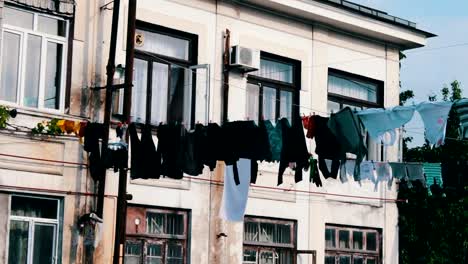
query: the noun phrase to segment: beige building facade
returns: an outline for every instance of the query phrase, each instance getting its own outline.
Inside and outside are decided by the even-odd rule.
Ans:
[[[279,118],[315,114],[326,116],[347,106],[357,109],[398,106],[399,92],[399,52],[423,46],[432,34],[418,29],[412,22],[393,17],[383,12],[343,1],[283,0],[235,0],[229,1],[197,0],[138,0],[132,112],[132,121],[156,124],[180,118],[188,127],[195,123],[222,122],[224,103],[228,105],[228,120],[257,120],[261,117],[273,121]],[[181,179],[128,179],[128,193],[134,197],[128,203],[126,230],[127,238],[125,263],[260,263],[264,264],[323,263],[398,263],[398,210],[394,200],[397,195],[397,184],[380,183],[377,188],[371,183],[322,178],[323,186],[319,187],[309,181],[309,172],[304,172],[304,180],[295,184],[293,170],[286,169],[284,184],[276,187],[278,164],[260,163],[257,184],[250,186],[245,222],[226,222],[219,217],[225,165],[219,161],[214,172],[205,167],[202,175]],[[87,156],[79,139],[72,136],[33,136],[11,128],[0,133],[0,209],[0,263],[9,263],[76,263],[111,263],[113,258],[118,180],[118,173],[108,170],[103,221],[90,231],[79,224],[79,217],[96,209],[96,186],[86,167]],[[1,104],[18,109],[18,116],[10,121],[14,126],[33,127],[38,123],[52,118],[99,122],[103,120],[104,91],[91,88],[104,86],[113,3],[81,0],[59,2],[10,0],[0,2],[2,27],[0,96]],[[230,47],[237,45],[260,52],[260,71],[248,74],[230,70],[228,102],[223,102],[223,56],[227,29],[230,33]],[[128,1],[123,0],[120,11],[116,63],[125,67]],[[385,148],[370,140],[368,160],[400,161],[400,145]],[[121,111],[122,97],[116,94],[113,110],[115,121]],[[308,151],[314,154],[315,142],[307,138]]]

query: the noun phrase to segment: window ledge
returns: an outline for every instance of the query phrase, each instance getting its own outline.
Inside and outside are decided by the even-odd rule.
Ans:
[[[89,120],[86,117],[82,117],[73,115],[64,114],[59,112],[60,111],[55,111],[36,109],[27,108],[19,106],[8,106],[8,107],[17,109],[18,113],[18,114],[35,117],[46,118],[68,119],[69,119],[81,121],[85,121]]]

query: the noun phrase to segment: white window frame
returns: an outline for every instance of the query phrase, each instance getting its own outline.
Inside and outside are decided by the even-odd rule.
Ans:
[[[66,79],[68,46],[69,22],[62,18],[11,6],[7,5],[3,8],[9,8],[33,14],[33,30],[6,24],[5,18],[3,18],[3,27],[1,31],[2,36],[1,41],[1,46],[0,55],[3,59],[4,33],[5,32],[21,35],[20,44],[18,75],[17,100],[16,102],[12,102],[0,100],[1,104],[14,107],[18,107],[31,110],[38,110],[54,114],[58,114],[63,113],[65,104]],[[26,75],[26,55],[28,39],[29,34],[41,37],[41,52],[40,65],[39,90],[38,107],[30,107],[23,105],[22,99],[24,94]],[[44,100],[45,86],[44,82],[46,68],[47,48],[47,43],[50,42],[62,45],[62,49],[61,76],[59,105],[59,109],[44,108]],[[48,17],[65,22],[65,36],[63,37],[42,32],[37,30],[38,24],[38,16]],[[1,74],[3,65],[0,62],[0,72]]]
[[[60,222],[61,200],[57,198],[53,198],[36,196],[24,195],[17,194],[13,194],[9,196],[7,233],[6,240],[6,263],[8,263],[10,228],[10,224],[12,220],[17,221],[28,222],[28,243],[27,264],[33,264],[34,240],[34,229],[36,224],[43,225],[54,226],[54,235],[55,239],[53,242],[53,263],[61,263],[61,260],[58,259],[60,232],[61,232],[60,226]],[[49,200],[53,200],[57,202],[57,206],[56,219],[18,216],[11,215],[11,206],[13,197],[23,197],[35,199]]]

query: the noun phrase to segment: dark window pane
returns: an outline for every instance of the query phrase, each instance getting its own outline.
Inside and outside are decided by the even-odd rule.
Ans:
[[[367,250],[369,250],[373,251],[377,250],[377,236],[375,232],[368,232],[366,235],[366,245]]]
[[[335,229],[331,229],[327,228],[325,232],[326,246],[326,248],[335,248],[336,246],[336,236]]]
[[[375,258],[367,258],[367,263],[365,264],[377,264],[377,262]]]
[[[11,222],[10,220],[9,240],[8,263],[11,264],[27,264],[28,246],[29,223],[27,222],[12,220]]]
[[[182,235],[184,234],[184,230],[183,215],[179,214],[167,214],[167,219],[166,234],[177,235]]]
[[[245,222],[244,225],[244,241],[259,241],[259,227],[258,223],[254,222]]]
[[[276,226],[276,230],[274,239],[274,243],[283,244],[291,244],[291,227],[290,225],[278,224]]]
[[[146,260],[146,264],[162,264],[162,245],[158,244],[148,244],[147,247],[147,253]]]
[[[34,21],[33,13],[28,12],[17,9],[6,7],[3,10],[4,23],[7,25],[10,25],[24,28],[33,30],[33,19]]]
[[[45,199],[17,196],[12,196],[11,207],[11,214],[16,216],[20,216],[40,218],[57,219],[58,200]]]
[[[349,239],[350,235],[349,231],[345,230],[339,230],[339,247],[342,248],[350,248],[350,246]]]
[[[276,261],[276,264],[293,264],[293,255],[291,251],[289,250],[277,250],[278,257]]]
[[[60,94],[62,82],[62,67],[63,45],[58,43],[48,42],[47,45],[47,52],[46,71],[45,80],[44,107],[52,109],[59,109],[60,105],[60,100],[61,94]]]
[[[260,223],[260,242],[264,242],[271,243],[273,242],[273,238],[274,234],[275,225],[271,223]]]
[[[189,95],[187,90],[191,88],[190,84],[186,86],[185,80],[186,76],[185,73],[185,69],[173,65],[170,69],[170,79],[168,103],[168,121],[172,121],[183,122],[187,116],[184,116],[184,110],[187,108],[184,108],[184,98]],[[191,104],[185,106],[190,107]]]
[[[46,225],[36,224],[34,227],[34,245],[33,262],[34,264],[53,263],[54,259],[53,257],[55,236],[55,227],[51,225]]]
[[[260,252],[260,264],[274,264],[274,253],[270,251],[262,251],[264,252]]]
[[[151,212],[147,212],[146,217],[146,221],[147,233],[152,234],[164,234],[165,232],[164,227],[166,223],[166,221],[165,214]]]
[[[364,262],[364,258],[359,256],[354,256],[353,259],[353,264],[365,264]]]
[[[256,250],[245,249],[243,255],[243,259],[244,263],[257,263],[256,252],[257,254]]]
[[[325,259],[325,264],[336,264],[335,256],[326,256]]]
[[[37,27],[39,32],[40,31],[49,34],[65,37],[66,35],[66,22],[62,20],[59,20],[54,18],[42,16],[38,16],[38,22]]]
[[[40,74],[41,49],[42,39],[41,37],[29,34],[28,39],[27,51],[26,64],[26,74],[24,91],[23,102],[24,105],[30,107],[38,107],[39,90]]]
[[[125,263],[130,264],[141,264],[142,262],[141,260],[142,248],[140,243],[132,242],[127,241],[125,247]]]
[[[183,264],[183,250],[181,245],[175,244],[169,244],[166,258],[167,258],[167,263],[170,264]]]
[[[339,256],[339,264],[351,264],[351,257],[349,256]]]
[[[6,101],[13,102],[17,102],[18,83],[19,83],[18,77],[19,67],[20,41],[21,37],[20,35],[4,31],[3,36],[3,42],[2,67],[1,80],[0,95],[0,99]]]
[[[363,233],[359,231],[353,231],[353,248],[355,249],[362,250],[363,248]]]

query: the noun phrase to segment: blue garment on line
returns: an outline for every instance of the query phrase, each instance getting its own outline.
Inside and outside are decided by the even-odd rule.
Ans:
[[[370,136],[376,140],[381,141],[385,145],[389,146],[394,144],[396,140],[396,136],[395,129],[401,127],[412,119],[414,112],[414,106],[398,106],[388,109],[378,109],[376,108],[363,110],[358,112],[357,114],[367,130]],[[390,135],[390,139],[387,138],[386,135]]]
[[[420,114],[425,126],[425,135],[430,144],[434,145],[437,147],[444,144],[448,115],[450,111],[452,106],[452,102],[423,102],[416,106],[416,109]]]

